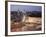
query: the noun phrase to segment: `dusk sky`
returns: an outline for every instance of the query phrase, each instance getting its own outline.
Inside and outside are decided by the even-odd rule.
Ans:
[[[23,10],[28,11],[42,11],[42,7],[41,6],[37,6],[25,5],[11,5],[10,10],[13,11],[17,11],[19,9],[21,11],[25,11]]]

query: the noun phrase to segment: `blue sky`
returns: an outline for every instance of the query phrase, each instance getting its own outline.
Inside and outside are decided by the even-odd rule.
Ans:
[[[17,11],[19,9],[21,11],[25,11],[23,10],[28,11],[41,11],[42,9],[42,7],[41,6],[37,6],[25,5],[11,5],[10,10],[13,11]]]

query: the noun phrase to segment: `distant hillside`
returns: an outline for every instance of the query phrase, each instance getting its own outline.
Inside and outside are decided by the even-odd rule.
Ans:
[[[33,11],[31,12],[26,12],[27,16],[36,17],[41,17],[42,13],[39,11]]]

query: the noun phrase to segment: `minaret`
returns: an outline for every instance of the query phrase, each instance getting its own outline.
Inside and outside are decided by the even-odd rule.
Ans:
[[[19,14],[19,10],[18,8],[18,12]]]
[[[20,12],[18,8],[18,14],[19,16],[19,12]]]
[[[25,10],[21,12],[23,12],[23,17],[22,22],[25,22],[26,16],[26,11]]]

